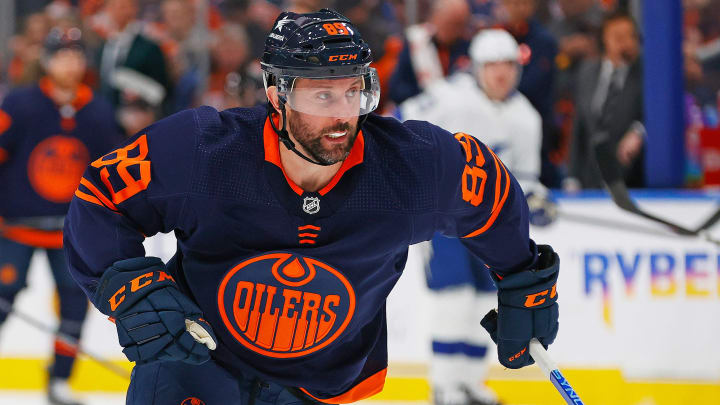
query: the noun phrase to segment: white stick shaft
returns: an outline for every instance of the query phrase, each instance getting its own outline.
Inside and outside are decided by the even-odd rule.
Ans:
[[[550,380],[567,404],[572,405],[584,405],[581,399],[559,370],[542,345],[537,339],[532,338],[529,345],[530,354],[546,376]]]
[[[558,368],[554,361],[550,357],[547,352],[539,341],[534,337],[530,342],[530,354],[537,364],[541,369],[546,377],[550,378],[550,373],[554,370]]]

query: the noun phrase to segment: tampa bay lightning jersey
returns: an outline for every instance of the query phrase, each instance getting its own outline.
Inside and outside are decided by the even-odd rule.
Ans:
[[[387,368],[385,301],[404,269],[409,245],[428,240],[437,232],[458,238],[500,276],[534,267],[538,249],[529,237],[528,211],[520,186],[493,152],[467,133],[452,134],[424,121],[400,121],[370,114],[346,160],[327,186],[315,192],[304,191],[284,174],[277,137],[263,108],[218,111],[204,107],[175,114],[141,131],[122,147],[90,164],[73,199],[65,225],[65,247],[71,272],[92,300],[102,273],[115,261],[144,255],[142,241],[146,236],[173,231],[178,241],[176,255],[166,264],[179,288],[199,305],[220,340],[212,358],[233,373],[256,376],[299,389],[328,404],[351,402],[381,391]]]

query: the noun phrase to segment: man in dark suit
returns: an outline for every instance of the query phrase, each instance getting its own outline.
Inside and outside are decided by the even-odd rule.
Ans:
[[[466,0],[444,0],[435,2],[428,22],[409,26],[405,33],[405,39],[403,49],[398,57],[398,61],[389,83],[389,98],[398,105],[409,98],[418,95],[432,83],[456,72],[465,70],[470,67],[470,59],[468,55],[469,39],[465,37],[469,22],[470,14],[470,7]]]
[[[602,188],[605,181],[623,178],[628,187],[644,187],[643,150],[645,131],[643,124],[643,100],[642,69],[639,57],[639,42],[637,28],[631,16],[623,12],[616,12],[606,17],[601,30],[602,59],[585,63],[580,69],[576,99],[576,114],[570,152],[569,173],[563,184],[566,190],[577,190],[581,188]]]
[[[105,10],[113,24],[114,31],[108,37],[101,50],[100,59],[100,90],[116,107],[120,102],[123,85],[129,78],[143,83],[142,88],[148,92],[153,99],[159,99],[158,103],[163,102],[168,92],[169,86],[169,78],[163,53],[157,44],[142,34],[142,25],[136,18],[138,11],[137,0],[107,0]]]

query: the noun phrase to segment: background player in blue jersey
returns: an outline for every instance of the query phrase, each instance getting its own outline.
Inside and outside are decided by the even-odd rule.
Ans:
[[[281,13],[268,36],[262,61],[268,106],[217,111],[207,106],[179,113],[142,130],[120,148],[92,162],[84,174],[65,223],[65,247],[72,274],[99,310],[113,319],[126,356],[136,363],[127,397],[127,404],[235,403],[252,404],[350,403],[381,392],[387,371],[387,337],[385,300],[405,268],[409,245],[430,239],[435,232],[462,239],[464,245],[485,263],[498,288],[498,318],[484,318],[484,325],[498,345],[499,360],[508,367],[518,368],[532,363],[527,346],[532,336],[549,345],[558,331],[557,281],[559,259],[549,246],[536,245],[528,236],[528,208],[519,185],[497,156],[474,137],[462,133],[454,134],[423,121],[400,122],[373,114],[379,99],[379,85],[370,50],[350,21],[329,9],[307,14]],[[177,252],[167,263],[144,255],[143,238],[172,230],[178,239]]]
[[[9,315],[7,310],[26,283],[28,268],[33,253],[38,249],[45,249],[58,292],[60,317],[59,332],[78,339],[88,307],[87,300],[69,274],[62,248],[62,225],[71,199],[87,164],[108,151],[123,139],[109,104],[95,97],[91,89],[82,83],[86,64],[79,28],[65,30],[53,29],[46,40],[43,64],[47,74],[36,86],[16,90],[7,95],[0,109],[0,299],[4,309],[0,311],[0,325]],[[57,338],[54,349],[54,360],[49,369],[48,397],[51,404],[78,404],[71,397],[67,383],[78,349]]]

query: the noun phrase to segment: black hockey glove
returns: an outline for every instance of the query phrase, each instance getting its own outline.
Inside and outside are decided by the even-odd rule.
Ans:
[[[535,363],[529,353],[529,342],[533,337],[538,338],[545,348],[553,342],[557,334],[559,324],[556,285],[559,269],[559,258],[549,245],[539,245],[538,268],[508,275],[502,278],[491,272],[491,274],[498,287],[498,310],[492,310],[482,319],[481,324],[489,333],[498,348],[498,357],[501,364],[509,368],[519,368]]]
[[[101,279],[93,301],[100,311],[114,319],[117,329],[120,345],[124,347],[123,352],[130,361],[142,364],[158,361],[182,361],[194,364],[201,364],[209,359],[209,350],[214,350],[216,346],[216,339],[211,327],[202,317],[201,310],[187,297],[178,290],[173,279],[165,270],[164,264],[159,258],[149,257],[141,257],[116,262],[106,270]]]

